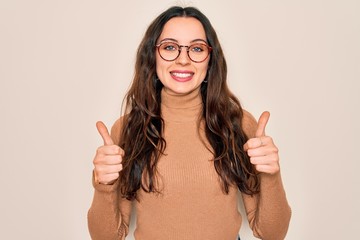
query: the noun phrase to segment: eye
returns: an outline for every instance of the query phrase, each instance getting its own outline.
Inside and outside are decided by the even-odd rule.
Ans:
[[[202,44],[194,44],[196,45],[192,45],[190,48],[190,51],[195,52],[202,52],[206,50],[206,48],[205,50],[206,46]]]
[[[178,48],[177,44],[173,43],[163,43],[162,45],[162,49],[166,51],[177,51],[178,49]]]

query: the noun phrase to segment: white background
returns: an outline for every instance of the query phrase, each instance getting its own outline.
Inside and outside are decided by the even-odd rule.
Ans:
[[[355,239],[360,225],[360,192],[358,170],[359,166],[360,52],[360,2],[356,0],[298,0],[178,1],[52,0],[1,0],[0,5],[0,135],[0,167],[1,196],[0,205],[0,239],[89,239],[86,214],[92,200],[93,190],[91,184],[92,158],[101,140],[95,128],[95,121],[102,120],[109,126],[118,118],[122,99],[132,79],[135,54],[138,45],[149,23],[162,11],[175,4],[196,6],[207,15],[216,29],[227,58],[229,73],[229,84],[247,110],[257,118],[264,109],[272,113],[267,133],[272,136],[280,149],[283,180],[293,212],[287,239],[293,240],[344,239]],[[245,224],[240,231],[243,240],[253,239]]]

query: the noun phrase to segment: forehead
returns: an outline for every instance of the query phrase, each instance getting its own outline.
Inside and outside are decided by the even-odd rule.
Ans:
[[[200,21],[195,18],[191,17],[175,17],[171,19],[164,25],[164,26],[163,30],[159,38],[159,42],[160,41],[166,38],[171,38],[175,39],[180,43],[184,43],[189,42],[195,39],[202,39],[206,41],[206,36],[205,31]]]

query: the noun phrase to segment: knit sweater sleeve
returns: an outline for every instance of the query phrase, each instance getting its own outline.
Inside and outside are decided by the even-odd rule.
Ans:
[[[285,191],[282,182],[280,173],[274,175],[270,175],[265,173],[260,173],[260,192],[252,196],[244,194],[242,196],[249,224],[255,237],[265,240],[282,240],[285,238],[288,228],[291,216],[291,210],[287,200]],[[254,137],[257,125],[256,120],[247,112],[245,112],[243,122],[244,130],[249,137]]]
[[[92,181],[94,189],[94,194],[92,203],[88,213],[88,226],[90,235],[93,240],[118,240],[120,239],[124,240],[129,230],[129,225],[132,206],[132,202],[124,198],[122,198],[118,190],[119,180],[116,180],[113,184],[109,185],[100,184],[95,181],[93,173],[93,177]],[[115,143],[119,142],[119,135],[120,121],[118,120],[112,128],[111,135]]]

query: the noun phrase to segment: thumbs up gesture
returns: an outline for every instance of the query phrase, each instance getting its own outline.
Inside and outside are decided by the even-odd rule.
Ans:
[[[104,144],[97,149],[96,154],[93,161],[94,169],[95,181],[101,184],[111,184],[118,179],[119,173],[122,169],[122,158],[124,155],[124,151],[119,146],[115,145],[106,127],[103,122],[100,121],[96,123],[97,129],[103,140]]]
[[[275,145],[271,137],[265,135],[265,129],[270,116],[270,113],[266,111],[262,113],[259,119],[258,124],[255,135],[255,138],[250,138],[244,145],[244,149],[247,153],[250,158],[250,162],[255,165],[256,171],[269,174],[274,175],[280,171],[279,160],[278,149]]]

